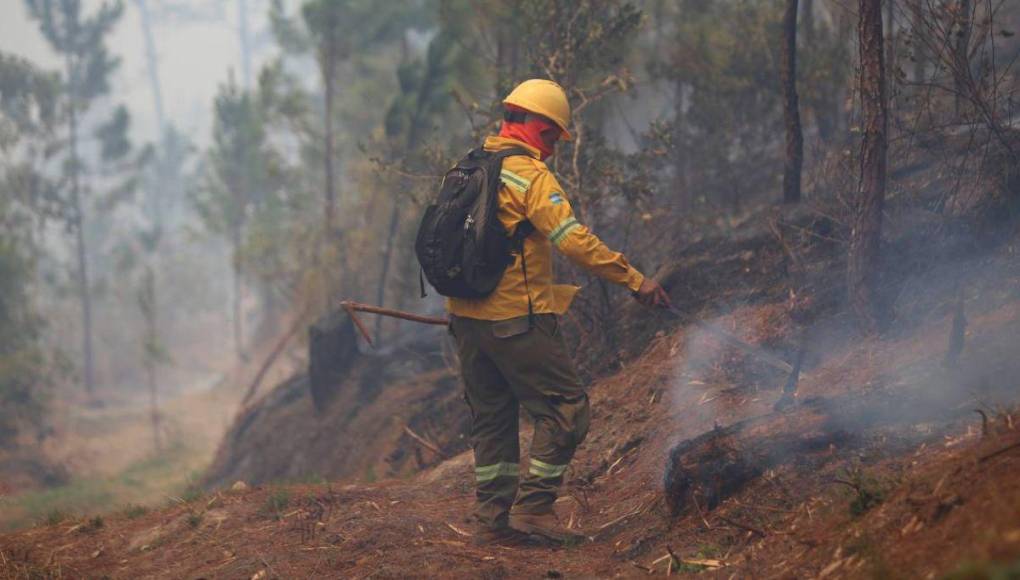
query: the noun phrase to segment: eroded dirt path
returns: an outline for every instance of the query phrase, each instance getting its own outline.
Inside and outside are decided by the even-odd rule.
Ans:
[[[802,396],[834,396],[853,391],[939,389],[953,418],[932,422],[919,417],[873,430],[847,448],[836,446],[787,459],[710,509],[696,504],[674,518],[663,499],[662,477],[668,452],[678,441],[742,419],[770,412],[779,390],[739,387],[712,365],[733,365],[723,357],[709,361],[698,377],[689,374],[692,338],[680,333],[659,337],[638,360],[592,388],[594,414],[591,435],[572,466],[568,489],[556,507],[565,522],[592,535],[593,542],[569,548],[478,548],[471,545],[468,519],[472,498],[470,457],[462,455],[411,481],[352,484],[272,486],[179,499],[160,511],[62,523],[0,537],[0,577],[222,578],[603,577],[706,573],[726,577],[939,577],[966,562],[1015,562],[1020,556],[1020,436],[1014,413],[1020,369],[1009,340],[1020,324],[1020,307],[1015,303],[972,317],[970,363],[996,379],[993,385],[952,387],[955,375],[936,371],[945,346],[946,320],[937,322],[895,342],[849,345],[806,374]],[[751,324],[739,317],[762,314],[737,312],[721,323],[736,329]],[[989,421],[985,433],[974,409],[984,405]]]

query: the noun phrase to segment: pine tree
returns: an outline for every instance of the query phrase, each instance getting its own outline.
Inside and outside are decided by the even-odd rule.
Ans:
[[[798,203],[801,197],[801,177],[803,161],[803,141],[797,87],[797,28],[798,0],[787,0],[783,20],[783,36],[780,71],[784,100],[784,119],[786,131],[786,150],[783,183],[783,203]]]
[[[887,97],[883,48],[882,0],[859,0],[859,43],[861,68],[860,85],[864,136],[860,156],[860,177],[851,230],[848,263],[848,282],[850,303],[863,330],[871,333],[878,332],[880,319],[876,295],[886,180],[886,170],[888,142]]]
[[[447,33],[441,32],[430,42],[423,63],[416,60],[403,63],[398,72],[400,91],[387,111],[386,122],[386,134],[388,139],[402,142],[397,147],[397,155],[401,157],[405,166],[414,164],[416,150],[430,119],[434,119],[448,109],[452,101],[451,91],[458,82],[458,75],[470,69],[462,62],[465,58],[463,47]],[[381,267],[375,303],[382,305],[385,301],[387,281],[395,247],[397,246],[402,205],[407,202],[398,195],[394,195],[381,263]],[[375,335],[381,339],[382,317],[376,317]],[[399,190],[408,191],[412,188],[405,177]]]
[[[307,0],[301,7],[301,25],[285,16],[278,0],[273,5],[271,17],[275,34],[287,51],[294,53],[313,52],[318,65],[323,92],[322,141],[322,155],[324,174],[324,215],[326,231],[331,233],[336,226],[335,219],[338,202],[337,128],[336,123],[340,69],[355,54],[392,39],[412,23],[417,11],[409,9],[409,3],[403,0],[382,3],[369,0]]]
[[[18,444],[21,434],[42,428],[47,408],[47,372],[51,363],[41,341],[44,323],[33,297],[37,281],[35,263],[43,250],[37,240],[35,228],[39,222],[59,216],[60,205],[55,203],[55,184],[44,175],[46,150],[53,146],[60,117],[57,104],[60,88],[59,75],[41,71],[26,61],[0,52],[0,450]]]
[[[263,203],[275,192],[277,180],[273,172],[278,163],[268,143],[263,114],[252,94],[241,89],[231,76],[226,85],[222,86],[215,100],[213,144],[209,153],[202,186],[193,194],[193,200],[201,218],[208,230],[227,239],[231,247],[233,280],[232,306],[235,349],[240,358],[245,358],[243,319],[241,297],[244,266],[242,248],[249,217],[257,206]]]
[[[64,169],[69,185],[65,200],[68,207],[68,228],[74,237],[75,255],[77,264],[76,283],[82,314],[82,350],[85,387],[90,396],[94,394],[95,382],[92,306],[88,240],[86,233],[91,188],[88,183],[89,163],[80,153],[82,121],[97,102],[109,92],[110,77],[119,64],[119,59],[110,55],[106,46],[106,38],[122,15],[123,7],[120,2],[103,2],[93,14],[85,14],[81,0],[25,0],[31,16],[38,21],[41,32],[54,50],[64,58],[63,92],[67,111],[67,158]],[[131,148],[126,136],[129,118],[125,109],[119,107],[110,121],[96,128],[95,133],[102,141],[101,162],[114,162],[127,156]]]

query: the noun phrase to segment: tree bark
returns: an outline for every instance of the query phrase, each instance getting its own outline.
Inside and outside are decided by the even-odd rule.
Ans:
[[[401,200],[399,196],[395,195],[393,201],[388,229],[377,290],[377,305],[383,306],[385,297],[385,291],[397,235],[399,230]],[[405,163],[410,159],[419,137],[420,126],[425,113],[424,106],[435,80],[433,76],[423,80],[424,85],[419,89],[417,105],[409,127],[404,149],[404,157]],[[381,343],[382,317],[376,319],[374,331],[376,339]],[[411,185],[405,177],[402,184],[402,190],[409,190]]]
[[[918,83],[922,83],[926,81],[928,58],[928,53],[923,42],[913,42],[911,46],[913,63],[913,82]],[[911,6],[911,26],[913,35],[918,38],[925,34],[925,28],[924,24],[926,3],[919,2],[915,5]]]
[[[848,284],[850,304],[862,329],[869,333],[878,333],[880,320],[876,295],[886,178],[887,148],[887,108],[882,11],[882,0],[859,0],[859,44],[861,68],[860,89],[864,134],[860,157],[860,177],[853,215],[848,260]]]
[[[66,55],[65,61],[69,91],[69,132],[71,199],[76,240],[77,276],[78,295],[81,307],[83,326],[82,342],[84,370],[84,380],[86,391],[90,396],[94,394],[95,386],[92,308],[90,292],[90,282],[85,235],[85,218],[80,189],[80,162],[78,154],[78,130],[77,103],[75,87],[77,76],[70,54]]]
[[[325,226],[327,234],[331,234],[334,226],[334,219],[336,208],[335,172],[334,161],[334,149],[335,145],[334,124],[335,78],[337,53],[336,41],[332,37],[326,40],[325,54],[323,58],[323,77],[325,97],[325,111],[324,128],[325,150],[324,156],[325,170]]]
[[[968,93],[968,85],[970,78],[970,69],[969,48],[973,24],[972,20],[973,12],[972,0],[959,0],[957,4],[956,25],[953,29],[957,38],[953,48],[954,72],[954,79],[956,92],[955,103],[956,114],[960,113],[963,96]]]
[[[387,280],[392,259],[395,238],[399,228],[400,206],[400,198],[395,198],[393,202],[382,261],[380,276],[377,291],[376,303],[380,306],[384,304]],[[374,329],[376,340],[381,343],[382,321],[382,317],[377,317]]]
[[[803,139],[798,96],[796,85],[797,71],[797,28],[798,0],[787,0],[783,23],[783,37],[780,72],[784,101],[784,120],[786,131],[786,150],[783,183],[783,202],[788,204],[797,203],[801,200],[801,189],[803,157]]]
[[[684,132],[687,124],[686,82],[678,77],[674,83],[674,125],[672,130],[673,136],[673,157],[672,161],[673,169],[672,181],[673,185],[673,194],[677,202],[677,210],[684,211],[691,210],[694,204],[694,199],[689,187],[688,152],[685,146],[686,141]]]
[[[897,78],[896,59],[895,5],[895,0],[885,0],[886,16],[886,34],[887,38],[886,53],[886,59],[888,105],[889,111],[893,112],[895,99]]]
[[[157,121],[159,138],[162,139],[166,124],[158,61],[150,17],[147,7],[146,0],[135,0],[139,11],[145,45],[147,65]]]
[[[142,290],[145,294],[143,312],[146,325],[146,346],[144,356],[147,381],[150,400],[150,415],[153,437],[154,448],[157,453],[161,453],[163,449],[161,421],[161,415],[159,407],[158,384],[158,366],[160,362],[160,354],[158,319],[158,306],[156,300],[156,290],[155,273],[151,266],[146,266],[143,282],[144,286]]]
[[[247,358],[244,351],[243,340],[242,310],[241,297],[242,284],[241,281],[241,265],[240,261],[241,235],[240,226],[234,225],[232,233],[232,260],[233,282],[232,302],[233,320],[233,334],[235,346],[235,351],[239,360],[245,360]]]
[[[814,0],[805,0],[801,3],[802,17],[802,23],[804,42],[805,46],[810,49],[814,49],[815,39],[815,21]]]

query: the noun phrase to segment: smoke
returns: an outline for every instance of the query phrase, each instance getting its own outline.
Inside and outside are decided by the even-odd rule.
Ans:
[[[1020,362],[1014,352],[1020,341],[1020,296],[1016,289],[1020,275],[1009,245],[947,255],[945,249],[961,242],[947,237],[935,245],[911,247],[908,253],[942,257],[938,260],[915,262],[911,269],[885,271],[883,290],[895,315],[882,337],[861,337],[843,309],[834,308],[806,324],[781,325],[778,339],[769,321],[783,312],[778,304],[735,307],[710,322],[739,333],[742,338],[773,345],[789,358],[800,336],[808,348],[795,407],[777,411],[772,404],[780,397],[785,377],[773,368],[756,363],[751,355],[733,350],[708,331],[688,326],[680,355],[675,359],[674,386],[670,399],[673,424],[671,452],[666,462],[667,497],[675,511],[683,510],[690,493],[697,494],[708,505],[725,498],[768,469],[787,463],[800,463],[820,451],[835,449],[840,453],[816,457],[821,462],[850,457],[865,463],[924,444],[947,445],[979,434],[978,409],[988,417],[1016,406],[1020,392]],[[889,253],[901,259],[906,252],[893,247]]]

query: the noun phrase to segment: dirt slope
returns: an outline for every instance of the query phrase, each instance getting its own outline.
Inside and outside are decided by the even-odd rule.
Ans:
[[[735,355],[682,330],[660,337],[622,372],[593,384],[593,432],[571,469],[569,488],[558,507],[563,520],[593,535],[591,544],[565,549],[481,549],[471,546],[466,516],[471,506],[471,458],[464,454],[415,479],[374,484],[270,486],[176,500],[168,508],[148,514],[128,514],[99,521],[71,521],[0,537],[0,573],[8,577],[218,578],[383,577],[598,577],[666,574],[669,548],[681,559],[726,565],[714,571],[694,563],[680,563],[679,572],[704,571],[726,577],[931,577],[946,574],[966,562],[1017,562],[1020,552],[1020,432],[1010,427],[1005,409],[1017,400],[1020,372],[1013,339],[1020,330],[1020,302],[1013,296],[974,305],[959,377],[988,375],[994,382],[960,386],[959,404],[964,411],[951,420],[927,421],[920,417],[874,433],[862,444],[789,459],[710,511],[697,509],[674,519],[663,502],[662,479],[666,457],[674,443],[739,419],[770,412],[779,390],[730,382]],[[950,317],[937,315],[906,336],[880,342],[849,342],[830,351],[802,380],[801,397],[832,396],[855,390],[899,391],[948,388],[953,381],[934,382],[945,347]],[[776,311],[760,307],[738,310],[716,321],[754,339],[769,333]],[[973,408],[983,405],[992,419],[985,436]],[[697,372],[691,371],[695,357],[703,358]]]
[[[468,413],[462,402],[460,384],[442,357],[443,332],[430,330],[390,351],[357,354],[353,326],[347,320],[343,340],[352,351],[348,368],[321,382],[320,402],[316,403],[308,373],[298,373],[240,412],[224,437],[203,482],[210,489],[227,486],[239,480],[252,484],[350,479],[370,480],[408,476],[465,450]]]
[[[810,400],[836,401],[854,395],[893,403],[847,428],[857,432],[826,447],[777,456],[767,471],[749,479],[712,506],[695,501],[674,515],[668,507],[663,486],[671,451],[681,443],[757,418],[771,418],[786,375],[692,327],[628,308],[624,320],[641,351],[591,385],[592,431],[569,471],[567,487],[557,507],[564,522],[591,535],[591,543],[563,549],[479,549],[471,546],[472,461],[464,452],[417,475],[412,474],[466,448],[460,390],[439,361],[381,366],[366,358],[324,413],[316,414],[301,376],[280,386],[236,422],[208,479],[220,489],[199,497],[173,498],[164,510],[66,522],[0,536],[0,577],[222,578],[387,577],[603,577],[698,572],[727,577],[941,577],[966,564],[1020,566],[1020,436],[1015,409],[1020,401],[1020,268],[1016,230],[943,236],[937,228],[900,228],[918,234],[889,240],[885,281],[897,325],[880,339],[859,340],[838,307],[841,251],[814,232],[776,241],[760,223],[755,233],[732,244],[706,242],[663,271],[683,309],[788,358],[800,343],[808,345],[797,405],[766,424],[793,427]],[[228,489],[236,478],[266,482],[302,478],[326,463],[336,470],[318,472],[335,483],[311,485],[266,484],[235,492]],[[967,322],[961,331],[964,347],[956,365],[944,366],[956,308],[962,299]],[[435,454],[404,430],[405,425],[441,451]]]

